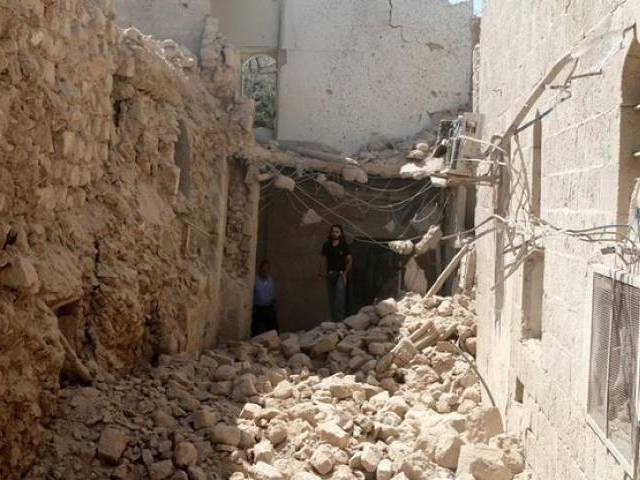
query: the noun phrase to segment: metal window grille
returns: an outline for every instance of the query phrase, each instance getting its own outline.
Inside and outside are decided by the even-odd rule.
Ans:
[[[605,437],[612,452],[630,469],[634,462],[634,450],[636,417],[635,412],[635,398],[636,368],[638,356],[638,339],[640,319],[640,288],[610,277],[596,273],[594,277],[593,290],[591,344],[588,402],[588,414],[601,436]]]

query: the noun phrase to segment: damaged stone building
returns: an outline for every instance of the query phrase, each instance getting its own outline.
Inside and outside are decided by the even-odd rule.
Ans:
[[[479,365],[510,428],[524,433],[527,461],[540,479],[613,479],[636,478],[638,447],[638,282],[638,214],[640,62],[637,27],[640,11],[638,1],[525,2],[507,1],[486,3],[483,13],[479,71],[479,109],[485,119],[483,137],[487,143],[486,164],[479,173],[496,176],[495,185],[479,188],[476,215],[478,259]]]
[[[640,199],[640,50],[636,29],[640,6],[630,0],[528,2],[485,0],[481,26],[471,1],[423,0],[3,0],[0,11],[0,479],[305,480],[581,480],[637,478],[640,291],[637,251]],[[329,321],[320,250],[331,224],[343,224],[354,255],[344,322]],[[250,338],[256,264],[268,258],[278,290],[278,329]]]

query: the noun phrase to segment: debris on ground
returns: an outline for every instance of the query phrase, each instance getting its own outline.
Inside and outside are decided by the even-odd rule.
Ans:
[[[93,386],[63,388],[58,415],[50,422],[46,447],[27,478],[85,479],[96,478],[172,480],[252,479],[256,480],[369,479],[384,480],[461,479],[510,479],[525,469],[519,438],[505,434],[499,410],[481,404],[482,392],[475,372],[452,341],[464,346],[475,341],[476,323],[473,302],[464,296],[426,299],[410,294],[400,302],[390,299],[364,309],[340,323],[324,323],[310,331],[295,334],[267,332],[248,341],[233,343],[203,353],[160,357],[157,366],[120,379],[102,373]],[[429,324],[432,333],[429,344],[417,348],[409,338]]]

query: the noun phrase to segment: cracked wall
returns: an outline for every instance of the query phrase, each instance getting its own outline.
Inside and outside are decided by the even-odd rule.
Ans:
[[[430,124],[430,113],[464,107],[470,103],[472,56],[472,28],[473,8],[471,2],[451,5],[445,0],[358,0],[354,1],[330,0],[319,2],[312,0],[284,1],[281,26],[279,89],[277,134],[279,139],[319,142],[350,152],[367,143],[375,132],[394,137],[401,137],[413,134]]]
[[[147,363],[162,353],[193,351],[212,344],[225,332],[218,321],[223,257],[226,234],[229,175],[235,153],[251,143],[251,102],[235,103],[236,73],[224,60],[225,44],[212,29],[207,39],[207,68],[199,72],[193,58],[184,57],[173,45],[162,45],[133,30],[118,31],[107,2],[80,0],[53,2],[7,0],[0,5],[0,478],[18,478],[31,461],[42,434],[40,423],[54,411],[60,379],[87,381],[99,372],[121,373],[136,365]],[[177,166],[188,165],[188,179]],[[249,281],[251,271],[240,278]]]

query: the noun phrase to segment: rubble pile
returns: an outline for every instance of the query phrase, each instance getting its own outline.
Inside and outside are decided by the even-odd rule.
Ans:
[[[158,365],[118,380],[103,372],[92,386],[64,388],[58,414],[49,425],[46,447],[26,478],[93,478],[199,480],[212,479],[297,480],[332,479],[418,480],[435,479],[494,480],[523,478],[524,459],[518,438],[504,434],[499,410],[481,405],[481,389],[469,359],[453,342],[473,352],[476,330],[473,302],[462,296],[425,299],[418,295],[408,295],[399,303],[391,299],[364,309],[340,323],[324,323],[311,331],[281,334],[267,332],[247,342],[230,343],[202,353],[160,357]],[[424,327],[426,321],[437,333],[429,344],[416,348],[410,336]]]

